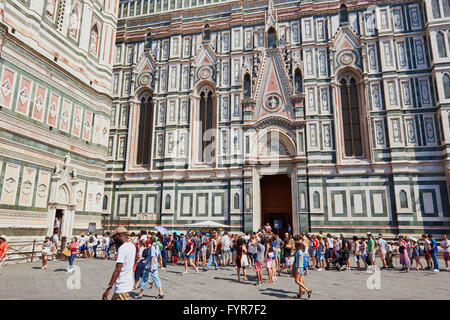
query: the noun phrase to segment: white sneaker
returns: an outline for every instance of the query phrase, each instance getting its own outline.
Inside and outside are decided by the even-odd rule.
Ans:
[[[438,269],[434,269],[434,272],[439,272],[439,270]]]
[[[323,269],[321,268],[319,268],[318,271],[323,271]]]
[[[188,273],[186,272],[181,273],[184,275]]]

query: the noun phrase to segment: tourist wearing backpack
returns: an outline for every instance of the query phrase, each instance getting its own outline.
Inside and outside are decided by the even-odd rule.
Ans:
[[[145,262],[147,259],[149,251],[149,247],[146,245],[146,241],[142,240],[140,242],[140,246],[137,257],[137,263],[135,271],[135,284],[134,289],[137,289],[138,286],[143,274],[145,266]]]

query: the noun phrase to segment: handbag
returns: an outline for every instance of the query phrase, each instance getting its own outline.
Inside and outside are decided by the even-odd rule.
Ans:
[[[71,255],[71,251],[67,248],[65,248],[61,253],[66,256],[70,257]]]
[[[240,260],[241,264],[241,267],[247,267],[248,265],[248,261],[247,256],[246,254],[242,254],[241,261]]]

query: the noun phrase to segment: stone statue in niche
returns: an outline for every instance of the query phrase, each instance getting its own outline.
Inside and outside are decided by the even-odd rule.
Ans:
[[[278,103],[276,99],[272,96],[269,102],[270,104],[271,109],[276,109],[278,105]]]
[[[66,168],[70,165],[71,159],[69,154],[66,154],[64,163],[64,167]]]
[[[97,53],[98,34],[96,27],[95,25],[91,32],[90,49],[91,52],[95,54]]]
[[[54,16],[54,11],[55,9],[54,4],[54,0],[47,0],[46,3],[46,14],[47,14],[52,17]]]
[[[79,21],[79,8],[77,4],[76,4],[73,9],[70,18],[70,27],[69,31],[71,36],[76,39],[78,34],[78,30],[79,26],[78,27]]]

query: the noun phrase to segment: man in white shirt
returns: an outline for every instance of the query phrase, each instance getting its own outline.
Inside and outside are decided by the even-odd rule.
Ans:
[[[117,252],[116,266],[107,288],[102,297],[103,300],[107,300],[111,289],[114,287],[114,292],[112,300],[128,300],[129,294],[133,289],[134,284],[133,269],[136,256],[136,248],[132,243],[128,241],[128,232],[126,228],[122,227],[118,227],[113,233],[112,236]]]
[[[229,252],[231,244],[231,241],[228,235],[228,232],[225,232],[225,234],[222,238],[221,240],[222,244],[222,249],[221,251],[223,260],[223,264],[224,266],[228,266],[229,262]]]
[[[79,247],[80,257],[86,258],[87,248],[87,243],[88,237],[84,234],[86,233],[82,232],[80,238]]]

